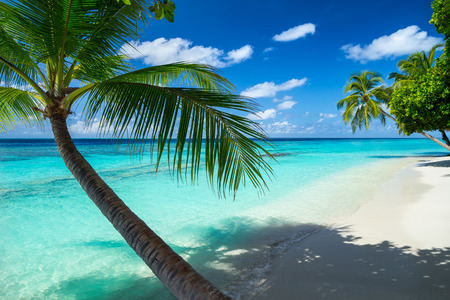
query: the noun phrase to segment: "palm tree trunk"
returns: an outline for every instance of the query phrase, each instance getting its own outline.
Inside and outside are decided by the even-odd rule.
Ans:
[[[381,110],[381,114],[382,114],[387,117],[394,121],[396,124],[397,122],[397,121],[394,117],[387,113],[382,109],[379,110]]]
[[[450,146],[450,141],[444,130],[441,130],[442,139],[446,144]]]
[[[419,134],[421,134],[428,138],[432,140],[441,146],[450,151],[450,146],[444,143],[438,139],[424,132],[419,132]]]
[[[450,144],[446,144],[441,141],[438,139],[432,136],[427,133],[423,132],[416,132],[430,139],[446,149],[450,151]],[[381,110],[381,113],[392,120],[397,123],[397,120],[393,117],[387,113],[383,110]]]
[[[193,269],[187,262],[176,253],[137,216],[127,206],[101,178],[79,152],[75,146],[68,131],[65,115],[55,113],[51,118],[52,129],[59,152],[67,167],[87,194],[135,252],[150,268],[153,272],[178,299],[230,299]]]

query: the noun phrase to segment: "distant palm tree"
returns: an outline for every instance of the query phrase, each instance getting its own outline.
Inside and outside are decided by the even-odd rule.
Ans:
[[[394,121],[401,132],[401,124],[398,124],[395,118],[383,110],[383,106],[389,108],[389,101],[391,97],[392,89],[383,85],[383,80],[380,74],[375,72],[366,70],[354,75],[350,76],[346,85],[344,91],[351,94],[336,103],[338,109],[346,108],[342,116],[345,123],[351,123],[353,133],[357,128],[361,130],[363,126],[368,129],[372,120],[379,118],[383,125],[386,123],[386,117]],[[450,151],[450,146],[443,143],[439,140],[424,132],[418,132],[423,135]]]
[[[386,113],[382,108],[383,104],[387,104],[389,99],[389,90],[383,86],[382,87],[383,80],[380,74],[368,70],[352,75],[349,79],[344,91],[352,94],[337,102],[337,108],[342,109],[345,105],[345,110],[343,114],[343,119],[345,123],[351,123],[353,132],[364,127],[368,130],[371,120],[379,118],[384,125],[387,117],[395,121],[393,117]]]
[[[430,68],[432,68],[435,62],[435,53],[438,47],[443,47],[443,44],[437,44],[431,48],[427,55],[424,51],[412,53],[407,59],[401,60],[396,64],[401,73],[393,72],[389,74],[389,79],[394,79],[395,81],[393,86],[395,89],[408,84],[413,80],[415,76],[422,75],[426,73]]]
[[[19,124],[39,125],[49,118],[59,152],[66,165],[88,195],[126,241],[176,297],[184,299],[227,299],[227,297],[199,274],[158,236],[135,214],[126,205],[101,178],[77,150],[69,133],[66,120],[72,112],[71,108],[78,103],[85,106],[83,113],[88,123],[99,117],[101,124],[101,133],[108,133],[118,138],[128,135],[135,139],[134,149],[137,154],[144,149],[141,140],[149,138],[152,151],[157,152],[156,167],[160,164],[163,152],[172,148],[171,169],[179,175],[186,174],[193,180],[197,178],[200,164],[204,164],[211,184],[216,185],[220,193],[234,192],[248,179],[259,191],[266,188],[264,177],[272,172],[262,154],[271,155],[262,147],[268,138],[253,121],[234,113],[255,113],[255,104],[248,99],[232,94],[232,85],[211,67],[197,64],[179,63],[132,70],[123,56],[117,54],[123,45],[138,37],[136,22],[146,23],[148,11],[152,4],[144,0],[122,1],[108,0],[12,0],[0,4],[0,130],[8,130]],[[171,145],[171,137],[177,138]]]
[[[396,89],[400,88],[414,81],[414,78],[426,74],[428,70],[434,66],[435,62],[435,55],[437,48],[445,46],[442,44],[437,44],[431,48],[427,55],[424,51],[412,53],[407,59],[401,60],[396,64],[401,73],[393,72],[389,74],[389,79],[394,79],[395,81],[392,88]],[[444,130],[441,130],[440,132],[445,143],[450,146],[450,141]]]

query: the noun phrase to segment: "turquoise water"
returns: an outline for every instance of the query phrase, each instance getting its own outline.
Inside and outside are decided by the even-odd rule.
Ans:
[[[270,262],[273,255],[321,228],[349,216],[374,195],[383,183],[404,167],[417,160],[416,156],[442,155],[447,153],[428,139],[345,139],[341,140],[309,139],[305,140],[276,140],[274,153],[279,154],[273,166],[276,176],[269,184],[270,192],[258,197],[255,190],[249,187],[240,191],[235,199],[219,199],[208,187],[202,175],[198,184],[190,185],[175,182],[168,171],[163,169],[156,174],[146,154],[142,160],[132,159],[126,151],[105,140],[76,140],[79,150],[112,188],[155,231],[207,278],[234,297],[238,298],[252,292],[270,269]],[[52,140],[0,140],[0,234],[2,241],[0,247],[0,294],[2,299],[172,299],[172,297],[122,239],[85,194],[66,169]]]

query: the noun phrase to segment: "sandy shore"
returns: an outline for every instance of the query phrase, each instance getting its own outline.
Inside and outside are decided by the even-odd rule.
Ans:
[[[265,291],[251,299],[450,299],[450,157],[419,158],[417,163],[401,172],[392,180],[382,186],[377,196],[348,219],[308,238],[274,259],[273,268],[266,281],[262,285]]]

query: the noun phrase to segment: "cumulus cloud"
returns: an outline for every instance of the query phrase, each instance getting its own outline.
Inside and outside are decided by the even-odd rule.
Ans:
[[[274,122],[273,124],[263,125],[262,126],[262,127],[267,133],[272,134],[282,134],[295,133],[297,129],[297,126],[292,124],[287,121],[284,121],[280,122]]]
[[[255,114],[248,114],[247,117],[248,118],[252,120],[264,120],[277,117],[276,116],[276,112],[278,111],[272,108],[264,111],[261,111]]]
[[[385,35],[374,40],[368,45],[361,46],[360,44],[355,45],[351,44],[344,45],[340,48],[346,53],[346,58],[364,63],[368,61],[379,60],[385,58],[393,58],[404,55],[407,55],[417,51],[428,51],[435,45],[439,43],[443,43],[443,40],[440,38],[428,36],[426,31],[420,31],[419,27],[415,25],[412,25],[389,35],[390,36]]]
[[[273,82],[266,82],[258,84],[243,91],[240,95],[244,96],[256,98],[265,97],[274,97],[278,91],[284,91],[293,89],[293,88],[301,86],[305,84],[308,78],[303,78],[301,79],[292,79],[281,84],[277,85]]]
[[[322,122],[323,120],[337,117],[337,114],[327,113],[321,113],[319,114],[320,120],[319,118],[318,122]]]
[[[284,96],[284,97],[280,99],[279,98],[275,98],[274,97],[273,102],[281,102],[291,100],[294,98],[291,96],[287,96],[288,95]]]
[[[120,52],[127,55],[133,59],[143,59],[145,64],[152,65],[159,65],[182,61],[186,61],[207,64],[220,68],[230,66],[244,61],[252,57],[253,51],[252,45],[246,45],[238,49],[232,50],[225,54],[224,50],[212,47],[198,46],[193,46],[191,41],[180,38],[173,38],[168,40],[164,38],[159,38],[152,41],[131,41],[129,45],[123,45]]]
[[[267,47],[269,48],[265,48],[263,51],[263,53],[265,53],[273,51],[275,49],[272,47]]]
[[[246,45],[238,49],[229,51],[225,59],[226,60],[228,65],[236,64],[246,60],[250,58],[253,53],[253,49],[251,45]]]
[[[287,101],[283,102],[277,105],[277,110],[288,110],[292,108],[296,103],[297,105],[297,102],[293,101]]]
[[[316,25],[311,23],[305,23],[307,24],[299,25],[297,26],[289,29],[279,34],[275,35],[272,39],[276,41],[286,42],[295,40],[299,38],[304,37],[308,34],[314,34]]]
[[[86,126],[86,122],[79,120],[77,122],[69,126],[69,131],[73,134],[83,134],[81,135],[88,134],[93,134],[97,133],[99,129],[100,123],[97,119],[90,125],[92,126]]]

